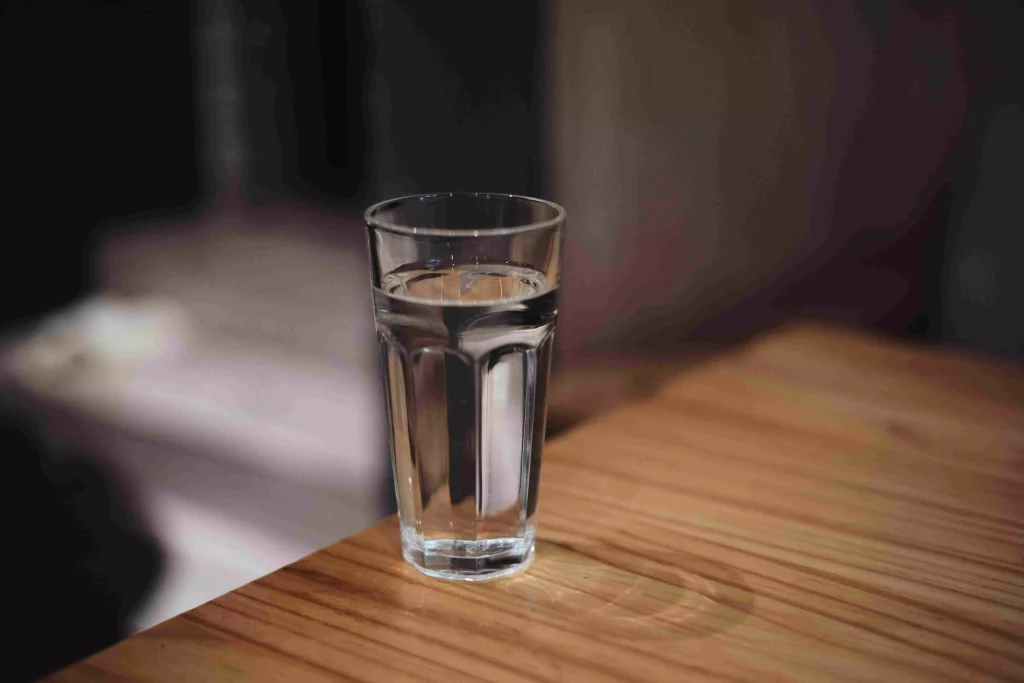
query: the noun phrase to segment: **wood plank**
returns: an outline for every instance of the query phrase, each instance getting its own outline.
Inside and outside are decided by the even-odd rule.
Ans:
[[[1024,371],[1017,366],[951,351],[899,344],[846,330],[806,325],[782,330],[671,382],[650,399],[614,411],[549,443],[542,479],[538,550],[533,566],[521,576],[477,585],[427,580],[402,561],[396,522],[391,519],[167,623],[157,626],[54,676],[53,680],[201,680],[784,681],[929,681],[1024,680]]]

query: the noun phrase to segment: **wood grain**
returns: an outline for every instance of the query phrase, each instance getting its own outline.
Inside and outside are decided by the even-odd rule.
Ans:
[[[681,376],[652,398],[602,417],[550,443],[543,473],[537,558],[527,574],[473,586],[424,579],[401,560],[396,522],[392,519],[148,631],[53,676],[56,681],[126,680],[593,681],[931,681],[1024,680],[1024,373],[1021,368],[952,352],[902,345],[842,330],[804,325],[787,329]]]

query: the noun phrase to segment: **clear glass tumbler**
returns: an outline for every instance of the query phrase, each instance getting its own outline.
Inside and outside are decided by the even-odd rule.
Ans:
[[[386,384],[394,472],[404,557],[421,572],[439,578],[479,580],[511,574],[524,568],[533,552],[540,467],[545,428],[547,388],[556,317],[564,209],[547,201],[503,194],[447,193],[400,198],[380,203],[366,210],[375,314]]]

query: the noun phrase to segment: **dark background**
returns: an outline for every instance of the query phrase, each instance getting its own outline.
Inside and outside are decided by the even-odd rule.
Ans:
[[[370,165],[372,118],[367,111],[368,69],[371,60],[390,75],[392,117],[387,132],[403,162],[402,192],[428,187],[493,188],[538,195],[543,187],[540,133],[543,59],[540,2],[446,3],[443,8],[415,2],[366,3],[350,2],[285,3],[257,0],[240,4],[230,17],[238,32],[241,123],[252,146],[245,195],[253,205],[288,200],[358,208],[374,196],[382,171]],[[198,29],[214,10],[185,3],[4,2],[0,7],[0,41],[3,51],[4,105],[5,238],[19,247],[4,249],[4,322],[22,321],[75,299],[90,283],[90,251],[97,232],[113,219],[187,216],[212,203],[217,179],[203,177],[204,154],[200,132],[206,74],[197,58]],[[386,29],[371,49],[375,26]]]

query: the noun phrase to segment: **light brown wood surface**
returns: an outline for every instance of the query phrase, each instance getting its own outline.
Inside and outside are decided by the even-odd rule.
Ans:
[[[136,636],[52,677],[60,681],[124,680],[595,681],[927,681],[1024,680],[1024,373],[1021,368],[950,351],[898,344],[848,331],[804,325],[783,330],[681,376],[649,400],[610,413],[549,443],[542,479],[537,556],[532,568],[518,577],[475,585],[427,580],[401,560],[396,522],[391,519],[223,597]]]

